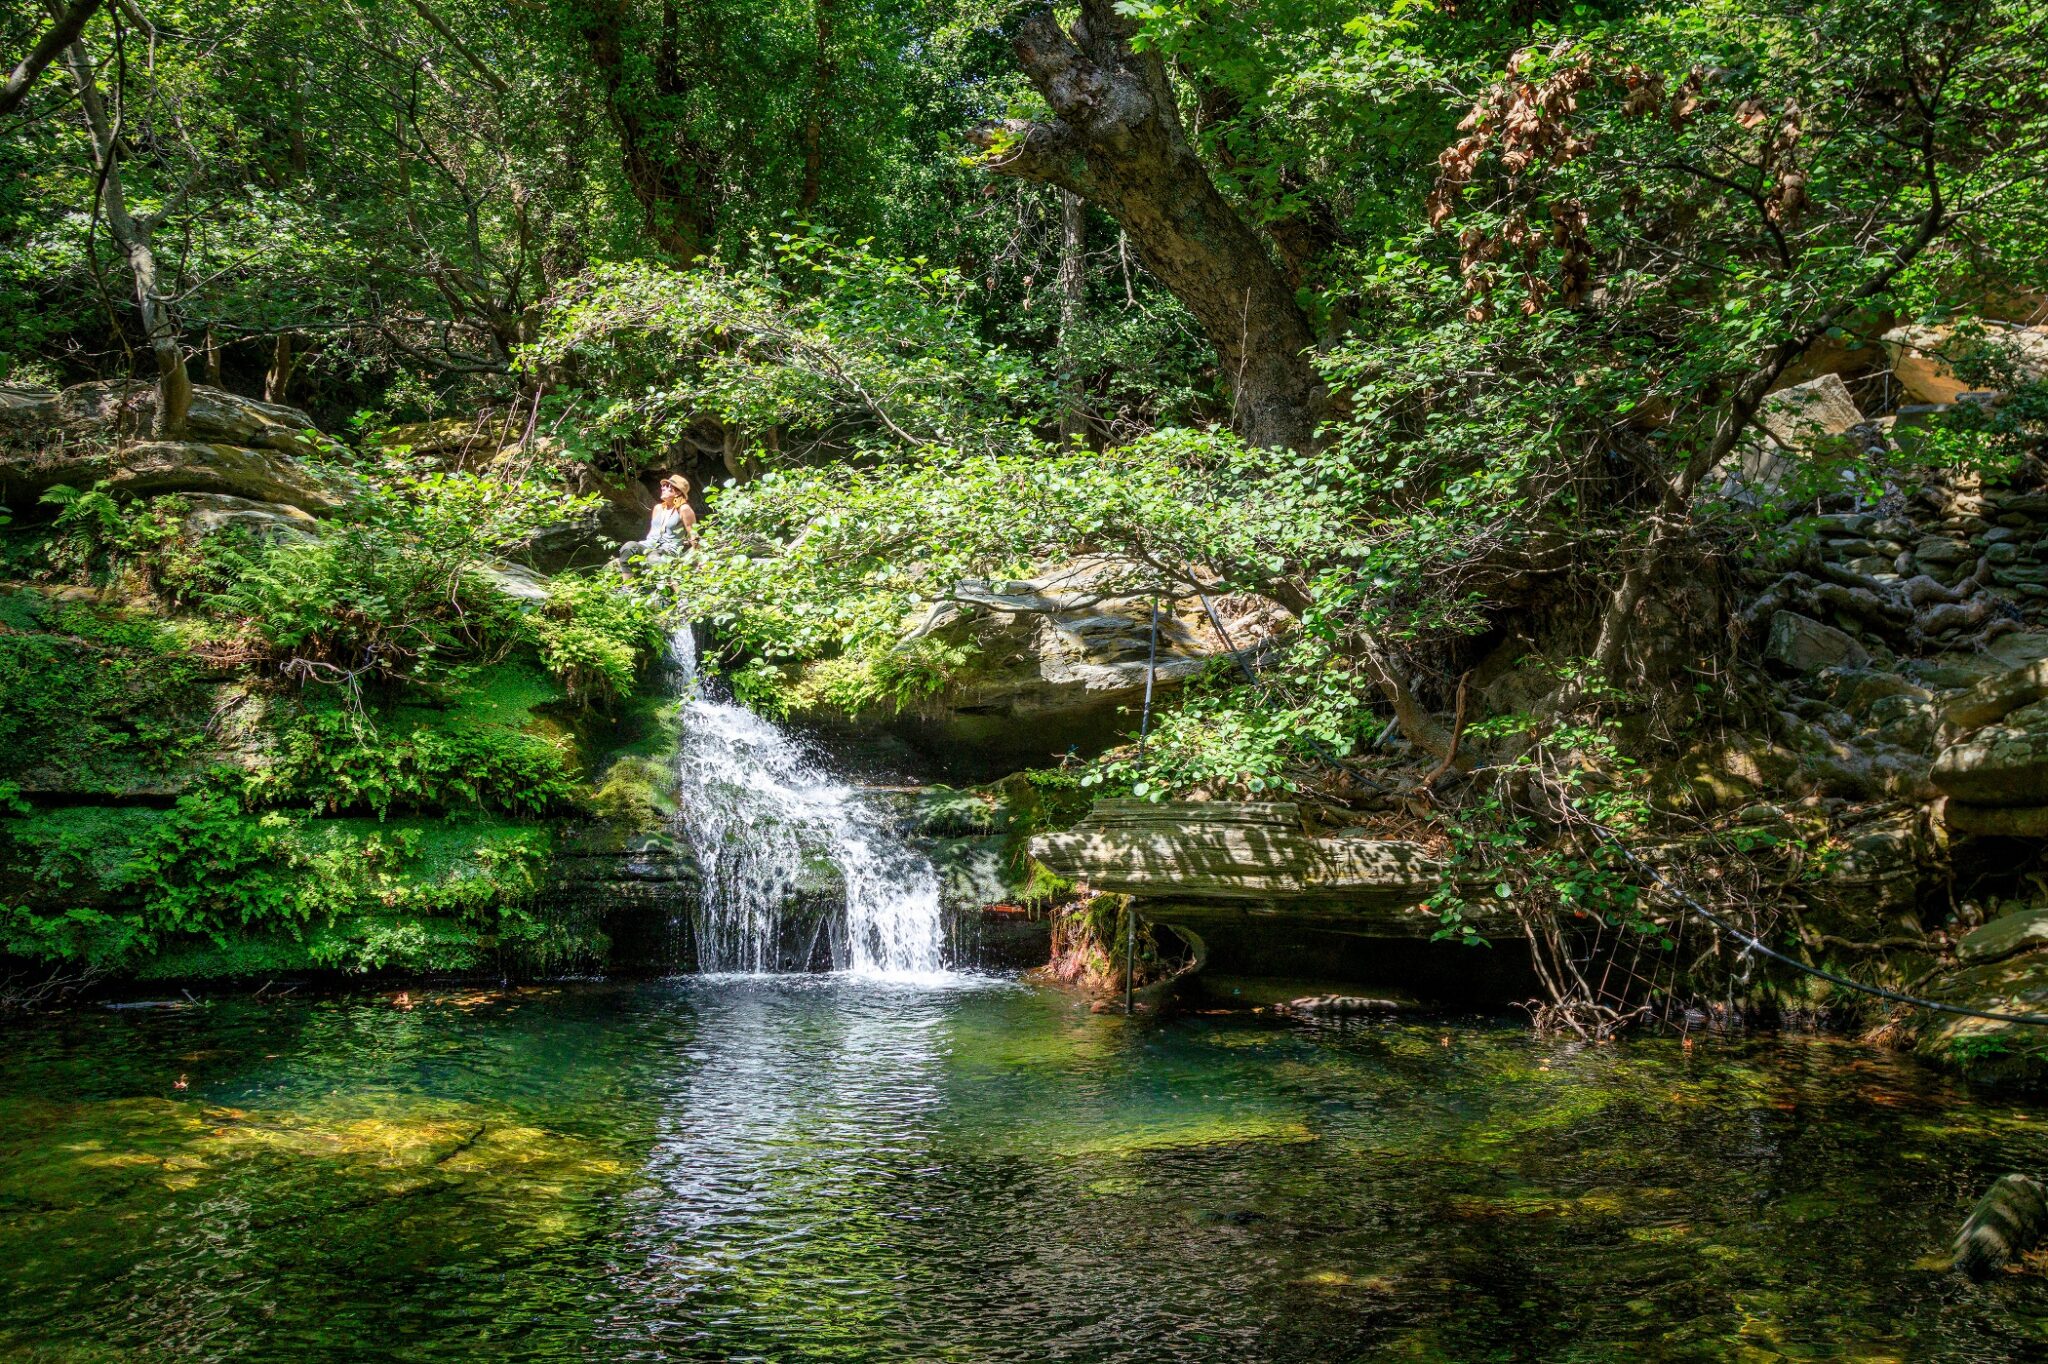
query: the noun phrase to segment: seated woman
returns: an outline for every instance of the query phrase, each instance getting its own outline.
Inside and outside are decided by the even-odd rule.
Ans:
[[[649,554],[673,553],[684,545],[693,548],[698,544],[697,515],[690,504],[691,484],[682,475],[670,475],[662,481],[660,498],[653,511],[645,548]]]

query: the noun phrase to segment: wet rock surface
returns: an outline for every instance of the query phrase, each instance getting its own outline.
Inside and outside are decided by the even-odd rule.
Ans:
[[[1031,854],[1056,872],[1100,889],[1140,895],[1169,895],[1181,900],[1224,900],[1320,904],[1356,912],[1406,909],[1429,897],[1441,882],[1443,868],[1418,845],[1399,840],[1349,835],[1314,837],[1303,831],[1300,809],[1289,803],[1104,801],[1069,832],[1039,835],[1031,841]]]

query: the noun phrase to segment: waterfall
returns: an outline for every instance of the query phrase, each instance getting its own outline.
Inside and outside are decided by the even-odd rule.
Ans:
[[[940,883],[931,862],[899,841],[852,787],[834,778],[797,737],[740,705],[715,697],[700,674],[692,629],[684,624],[672,636],[669,658],[675,685],[684,702],[676,766],[679,788],[678,828],[699,862],[704,888],[695,930],[700,971],[762,973],[780,968],[784,934],[798,928],[790,919],[792,904],[828,870],[844,883],[843,931],[831,934],[834,967],[858,974],[904,978],[942,973]]]

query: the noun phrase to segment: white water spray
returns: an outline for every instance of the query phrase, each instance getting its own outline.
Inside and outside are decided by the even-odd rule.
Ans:
[[[898,978],[931,977],[944,972],[939,879],[930,861],[901,843],[854,789],[827,773],[796,737],[742,706],[709,696],[698,666],[694,639],[687,624],[673,633],[669,659],[684,705],[676,769],[680,789],[678,823],[701,868],[703,889],[696,927],[698,966],[704,972],[770,972],[778,969],[790,912],[805,888],[835,871],[844,888],[843,934],[832,932],[833,965],[853,973]]]

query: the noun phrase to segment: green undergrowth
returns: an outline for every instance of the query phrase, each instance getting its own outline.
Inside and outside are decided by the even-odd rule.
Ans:
[[[295,971],[548,971],[601,959],[606,943],[589,916],[553,905],[543,893],[563,830],[603,805],[585,773],[610,768],[614,740],[651,751],[672,740],[661,704],[636,696],[619,697],[616,723],[528,648],[362,688],[301,681],[205,647],[221,642],[206,619],[29,591],[0,593],[0,960],[162,978],[244,977]]]
[[[540,897],[555,837],[548,827],[497,816],[320,819],[302,812],[250,811],[219,790],[181,798],[170,809],[79,806],[20,813],[0,825],[6,894],[0,901],[0,952],[13,957],[132,972],[143,977],[238,976],[263,971],[314,969],[460,971],[495,965],[537,970],[561,967],[603,949],[591,925],[563,920]],[[20,892],[33,889],[40,905],[25,908]]]
[[[272,760],[245,782],[249,800],[265,805],[302,804],[330,812],[364,812],[383,817],[397,811],[475,809],[535,817],[573,813],[584,798],[576,745],[564,725],[547,717],[544,709],[567,698],[544,674],[521,664],[468,672],[437,690],[436,705],[414,700],[379,714],[363,712],[339,694],[304,698],[302,712],[280,727]]]
[[[0,776],[78,790],[108,792],[170,774],[202,748],[210,698],[209,669],[195,651],[196,632],[167,621],[81,602],[63,602],[32,591],[0,594]]]

